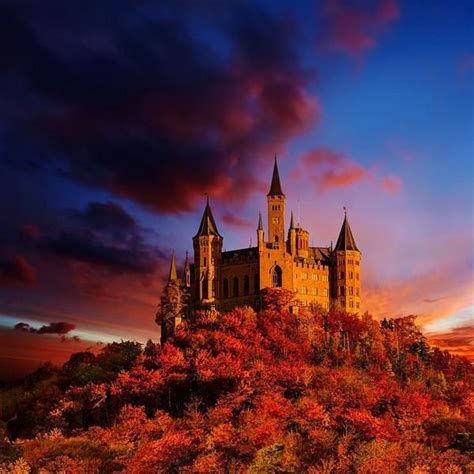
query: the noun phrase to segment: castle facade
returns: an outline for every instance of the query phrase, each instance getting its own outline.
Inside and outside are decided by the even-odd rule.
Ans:
[[[161,300],[161,310],[156,317],[162,328],[162,340],[166,340],[187,311],[199,308],[222,311],[238,306],[248,305],[258,309],[261,304],[261,290],[268,287],[289,289],[295,293],[296,307],[318,305],[324,309],[339,308],[349,312],[359,312],[361,301],[361,253],[357,246],[348,221],[346,212],[335,247],[313,247],[309,245],[309,232],[295,224],[292,212],[288,229],[285,225],[285,205],[286,197],[282,190],[276,158],[267,199],[267,232],[265,233],[261,213],[259,217],[257,229],[257,246],[223,252],[223,238],[219,232],[208,199],[197,233],[193,238],[194,262],[190,263],[186,254],[183,278],[179,278],[174,254],[171,262],[169,278]]]

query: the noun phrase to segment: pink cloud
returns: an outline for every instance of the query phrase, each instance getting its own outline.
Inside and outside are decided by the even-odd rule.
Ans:
[[[380,181],[380,184],[382,188],[391,194],[397,194],[401,191],[402,184],[401,180],[397,177],[391,176],[387,176]]]
[[[401,188],[401,180],[396,176],[377,177],[374,170],[368,169],[342,153],[336,152],[326,148],[317,148],[307,152],[301,157],[300,162],[302,166],[295,168],[289,175],[295,179],[299,179],[308,175],[319,191],[322,192],[335,188],[348,187],[363,181],[372,181],[376,183],[385,191],[391,194],[397,194]]]
[[[252,225],[252,224],[249,220],[236,215],[229,212],[227,212],[222,215],[222,221],[227,224],[234,226],[247,227]]]
[[[364,5],[359,2],[352,2],[348,0],[325,0],[323,10],[323,21],[326,28],[325,32],[318,42],[320,47],[325,50],[342,52],[353,56],[357,56],[377,45],[379,35],[385,30],[388,25],[398,18],[400,13],[398,3],[394,0],[379,0],[374,4]]]

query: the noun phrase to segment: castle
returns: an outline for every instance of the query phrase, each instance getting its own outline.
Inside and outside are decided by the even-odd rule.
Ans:
[[[349,312],[359,312],[361,300],[361,253],[357,246],[348,221],[346,212],[335,248],[309,246],[309,232],[294,223],[292,212],[288,232],[285,227],[285,205],[286,197],[282,190],[276,157],[267,200],[267,234],[265,235],[261,214],[259,214],[257,233],[257,246],[223,252],[223,238],[219,233],[208,199],[197,233],[193,238],[194,262],[190,264],[187,253],[184,266],[184,278],[179,278],[174,253],[171,260],[169,276],[161,301],[161,308],[156,320],[161,326],[163,343],[173,332],[175,328],[191,309],[203,309],[224,311],[236,306],[248,305],[258,309],[261,304],[261,290],[269,287],[284,288],[295,292],[296,306],[290,309],[296,310],[299,305],[318,305],[324,309],[339,308]]]

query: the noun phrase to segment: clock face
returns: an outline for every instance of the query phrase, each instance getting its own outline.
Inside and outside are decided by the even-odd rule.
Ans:
[[[273,218],[272,220],[274,224],[278,224],[279,222],[279,218],[277,217],[273,217]]]

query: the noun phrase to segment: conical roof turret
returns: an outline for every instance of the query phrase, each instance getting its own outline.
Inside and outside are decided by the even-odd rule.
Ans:
[[[209,198],[207,198],[206,206],[204,211],[198,231],[194,237],[215,235],[220,237],[211,209],[209,202]]]
[[[172,282],[178,280],[178,277],[176,263],[174,251],[173,251],[171,259],[169,274],[168,282]]]
[[[275,153],[275,158],[272,179],[270,189],[267,195],[268,196],[284,196],[281,186],[278,168],[276,155]]]
[[[348,221],[347,216],[347,212],[345,208],[344,209],[345,214],[344,219],[338,239],[336,245],[334,249],[336,251],[343,251],[348,250],[359,251],[357,246]]]

